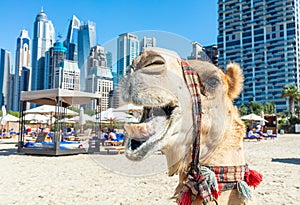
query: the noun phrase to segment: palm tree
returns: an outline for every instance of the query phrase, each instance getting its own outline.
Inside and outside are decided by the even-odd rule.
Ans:
[[[276,106],[274,102],[267,102],[263,104],[264,108],[264,112],[267,114],[274,114],[276,107]]]
[[[282,95],[283,98],[287,97],[289,102],[289,111],[292,117],[293,115],[294,117],[295,109],[295,105],[294,101],[295,99],[299,100],[300,98],[300,93],[297,88],[294,84],[287,84],[289,85],[285,85]]]

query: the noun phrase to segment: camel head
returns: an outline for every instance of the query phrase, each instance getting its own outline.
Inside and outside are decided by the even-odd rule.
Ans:
[[[120,89],[121,97],[123,101],[143,106],[144,110],[139,124],[125,125],[125,129],[128,135],[125,145],[125,153],[128,158],[136,161],[141,160],[148,156],[155,151],[160,150],[166,155],[170,175],[180,172],[185,169],[191,161],[190,156],[193,139],[193,121],[192,98],[183,75],[182,64],[182,59],[174,52],[159,48],[150,48],[143,51],[143,53],[134,60],[131,66],[132,70],[123,80]],[[239,117],[238,111],[233,104],[233,99],[237,98],[241,91],[242,87],[243,79],[241,70],[238,65],[232,63],[228,65],[225,73],[211,63],[192,60],[187,63],[197,72],[201,82],[202,117],[201,130],[200,163],[209,165],[222,164],[230,165],[234,163],[244,164],[242,141],[244,134],[244,126]]]

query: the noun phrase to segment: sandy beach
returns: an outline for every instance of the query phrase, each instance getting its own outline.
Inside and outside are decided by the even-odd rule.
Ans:
[[[171,197],[177,184],[178,176],[167,177],[165,158],[159,152],[150,157],[147,162],[134,163],[127,160],[123,154],[112,153],[108,155],[103,151],[98,154],[91,155],[85,154],[69,156],[55,157],[34,156],[17,154],[15,144],[17,139],[3,139],[0,143],[0,204],[73,204],[104,205],[117,204],[121,205],[140,204],[176,204]],[[300,198],[300,134],[284,134],[273,140],[268,140],[244,142],[246,159],[250,167],[262,173],[264,177],[262,184],[254,191],[257,204],[270,205],[299,204]]]

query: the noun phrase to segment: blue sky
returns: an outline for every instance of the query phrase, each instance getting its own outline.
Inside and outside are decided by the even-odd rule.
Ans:
[[[134,32],[148,30],[154,30],[170,32],[183,37],[191,41],[197,41],[203,45],[210,45],[216,43],[217,39],[217,1],[209,0],[150,0],[87,0],[39,0],[9,0],[0,2],[0,23],[1,27],[0,36],[0,47],[9,50],[14,56],[16,44],[16,40],[22,29],[27,29],[32,39],[33,25],[36,15],[40,11],[42,6],[45,12],[54,25],[57,36],[60,34],[65,38],[69,21],[74,13],[81,21],[91,20],[96,23],[97,31],[97,42],[102,45],[116,38],[119,34],[127,32]]]

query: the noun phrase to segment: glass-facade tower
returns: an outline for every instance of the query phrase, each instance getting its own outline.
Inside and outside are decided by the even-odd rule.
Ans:
[[[85,24],[80,26],[80,29],[78,35],[78,66],[80,70],[80,79],[81,77],[80,85],[80,89],[81,91],[85,91],[86,86],[86,78],[88,74],[87,67],[87,63],[90,52],[90,49],[95,46],[96,46],[96,24],[90,21],[89,21]]]
[[[31,90],[30,84],[31,85],[30,81],[26,81],[26,84],[24,81],[22,74],[22,69],[26,69],[27,70],[27,74],[29,78],[28,80],[30,80],[30,69],[31,71],[30,64],[31,53],[30,48],[30,41],[31,41],[28,35],[28,31],[26,30],[22,30],[20,35],[17,40],[16,52],[15,61],[15,76],[14,81],[15,79],[14,86],[13,111],[20,111],[20,92],[26,90]],[[24,79],[27,79],[27,75],[26,78]]]
[[[229,61],[233,61],[240,64],[245,78],[244,89],[236,103],[238,106],[252,101],[261,102],[268,102],[273,101],[276,105],[277,111],[285,110],[288,105],[288,100],[281,97],[282,92],[286,84],[295,84],[299,89],[299,61],[300,57],[299,46],[299,0],[287,0],[283,1],[269,0],[218,0],[218,38],[219,60],[219,66],[224,68]]]
[[[52,47],[55,42],[55,33],[54,28],[52,23],[48,18],[46,14],[42,11],[37,14],[36,19],[34,23],[34,27],[32,47],[32,75],[31,90],[40,90],[44,89],[44,84],[45,78],[44,80],[45,66],[45,55],[46,51],[48,51],[50,47]]]
[[[4,49],[1,49],[0,52],[0,89],[1,93],[0,98],[0,106],[5,105],[7,109],[8,110],[12,109],[10,107],[11,103],[10,101],[11,99],[9,94],[10,94],[11,83],[13,83],[8,79],[10,79],[10,75],[12,72],[12,63],[11,52],[8,51]]]
[[[64,46],[67,48],[68,52],[66,57],[68,60],[77,61],[78,61],[78,35],[80,27],[80,20],[74,15],[73,15],[69,25],[67,36],[66,40],[64,42]]]
[[[117,69],[116,88],[119,87],[120,81],[126,73],[126,69],[131,63],[134,58],[139,55],[140,51],[139,41],[137,36],[133,34],[129,33],[125,33],[120,35],[119,36],[117,42]]]

